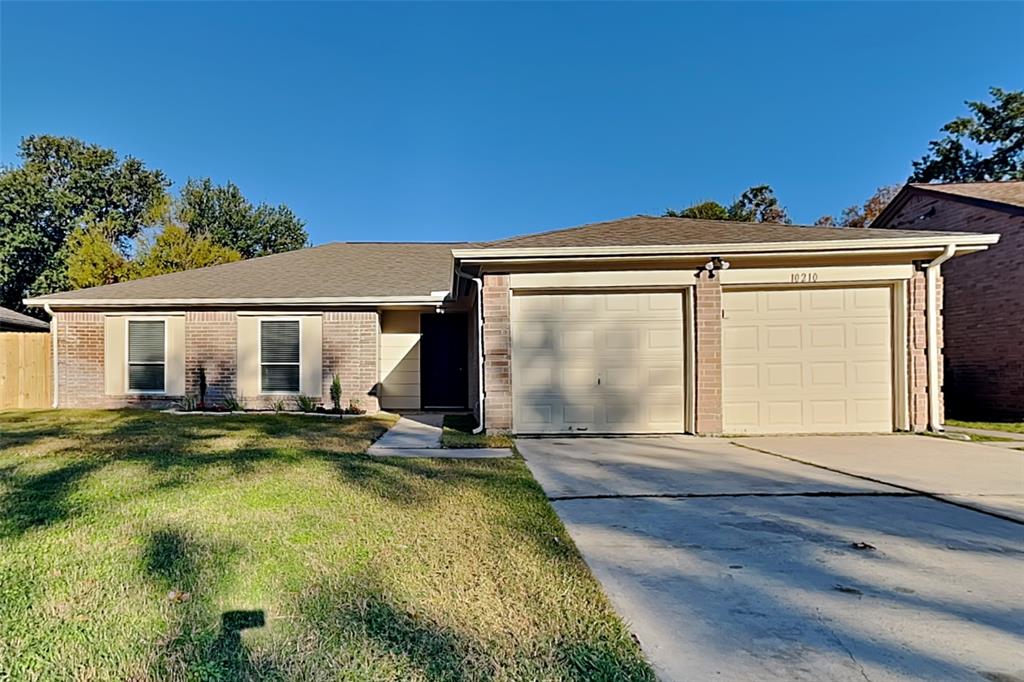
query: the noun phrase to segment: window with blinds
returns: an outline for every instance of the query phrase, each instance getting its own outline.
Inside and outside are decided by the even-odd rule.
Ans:
[[[300,343],[299,320],[261,320],[260,333],[261,393],[298,393],[300,389]]]
[[[128,390],[140,392],[163,392],[165,388],[165,320],[129,320],[127,324],[128,346]]]

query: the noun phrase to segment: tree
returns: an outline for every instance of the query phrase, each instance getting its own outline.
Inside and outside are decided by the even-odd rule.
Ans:
[[[1008,180],[1024,180],[1024,91],[1006,91],[992,86],[989,91],[993,100],[991,104],[979,101],[965,101],[972,114],[956,118],[941,129],[947,135],[929,143],[929,152],[913,164],[914,171],[910,178],[910,182],[974,182]]]
[[[882,211],[885,207],[898,193],[901,185],[886,185],[878,188],[875,193],[861,205],[854,205],[844,209],[838,221],[831,215],[823,216],[816,221],[814,225],[836,227],[867,227]]]
[[[101,224],[112,242],[124,242],[136,236],[160,204],[170,183],[160,171],[147,169],[141,161],[131,157],[118,158],[115,151],[72,138],[43,135],[23,138],[18,149],[22,166],[0,169],[0,305],[24,311],[22,299],[30,294],[45,294],[68,287],[66,241],[73,231],[90,224]]]
[[[241,254],[234,250],[214,243],[208,235],[195,236],[179,225],[168,224],[150,241],[141,242],[135,259],[138,277],[146,277],[242,260]]]
[[[749,188],[728,207],[711,200],[701,202],[680,210],[667,209],[663,215],[669,217],[694,218],[708,220],[728,220],[744,222],[778,223],[787,224],[792,223],[785,209],[781,206],[770,185],[757,185]]]
[[[248,258],[298,249],[307,246],[308,238],[303,222],[285,205],[274,207],[264,203],[254,207],[242,194],[238,186],[231,182],[223,186],[216,186],[209,177],[202,180],[189,179],[182,190],[177,216],[192,235],[208,234],[215,244],[231,248]]]
[[[76,229],[68,238],[65,248],[67,252],[66,261],[66,271],[69,284],[74,289],[111,284],[133,278],[136,270],[133,264],[109,238],[103,225],[94,224]]]

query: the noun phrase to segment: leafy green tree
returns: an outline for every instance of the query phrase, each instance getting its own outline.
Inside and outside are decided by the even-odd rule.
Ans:
[[[104,226],[94,223],[75,230],[68,238],[65,248],[66,252],[66,270],[68,282],[73,289],[105,285],[134,278],[136,270],[134,265],[110,239]]]
[[[929,152],[913,164],[914,171],[910,178],[910,182],[974,182],[1008,180],[1024,180],[1024,91],[1007,91],[993,86],[989,91],[993,102],[970,101],[965,102],[971,111],[970,115],[956,118],[942,128],[945,136],[929,143]]]
[[[180,225],[168,224],[150,241],[144,241],[140,243],[135,260],[138,277],[145,277],[198,268],[241,260],[242,256],[237,251],[214,243],[208,235],[193,235]]]
[[[837,227],[868,227],[885,207],[898,193],[901,187],[900,185],[886,185],[881,187],[861,205],[855,205],[845,208],[838,220],[830,215],[823,216],[816,221],[814,225]]]
[[[791,221],[785,208],[780,204],[770,185],[757,185],[749,188],[736,200],[727,207],[715,201],[704,201],[680,210],[667,209],[663,215],[669,217],[694,218],[708,220],[728,220],[733,221],[789,224]]]
[[[161,171],[147,169],[141,161],[131,157],[119,158],[113,150],[68,137],[42,135],[23,138],[18,149],[22,166],[0,169],[0,305],[24,311],[22,299],[29,294],[42,294],[68,288],[67,257],[69,253],[66,243],[73,231],[94,223],[102,225],[112,243],[122,243],[136,236],[162,203],[169,183]]]
[[[274,207],[264,203],[254,206],[243,196],[239,188],[232,181],[223,186],[215,185],[209,177],[202,180],[189,179],[182,190],[178,210],[178,217],[192,235],[208,234],[215,244],[237,250],[245,259],[303,248],[308,244],[308,235],[304,228],[304,223],[285,205]]]

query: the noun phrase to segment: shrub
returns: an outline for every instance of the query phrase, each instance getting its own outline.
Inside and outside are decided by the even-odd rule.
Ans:
[[[271,404],[272,409],[276,412],[280,412],[284,411],[285,407],[285,403],[283,399],[275,399]]]
[[[187,412],[196,411],[199,405],[199,402],[195,396],[185,395],[180,402],[174,404],[181,410]]]
[[[333,374],[330,390],[330,397],[335,411],[340,412],[341,410],[342,387],[340,378],[338,374]]]
[[[345,414],[358,415],[366,414],[366,410],[362,408],[360,403],[356,400],[351,400],[349,406],[344,412]]]
[[[296,405],[300,411],[307,413],[315,412],[318,406],[318,401],[315,397],[303,395],[300,395],[295,398]]]
[[[225,409],[231,412],[240,411],[243,409],[240,401],[236,399],[236,397],[232,395],[229,395],[224,398],[223,403]]]
[[[206,396],[208,387],[205,369],[203,366],[198,369],[199,377],[199,404],[204,407],[206,403]]]

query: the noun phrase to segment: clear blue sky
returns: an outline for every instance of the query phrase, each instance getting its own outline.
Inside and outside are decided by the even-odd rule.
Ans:
[[[71,135],[114,148],[164,170],[178,187],[190,176],[235,181],[251,200],[288,204],[305,220],[314,243],[341,240],[442,240],[481,239],[661,210],[708,198],[727,201],[753,183],[771,183],[798,223],[865,199],[880,184],[902,181],[942,124],[965,111],[963,100],[985,98],[987,87],[1024,88],[1024,4],[523,4],[186,4],[182,3],[20,4],[1,2],[0,12],[0,161],[13,163],[19,138],[32,133]]]

